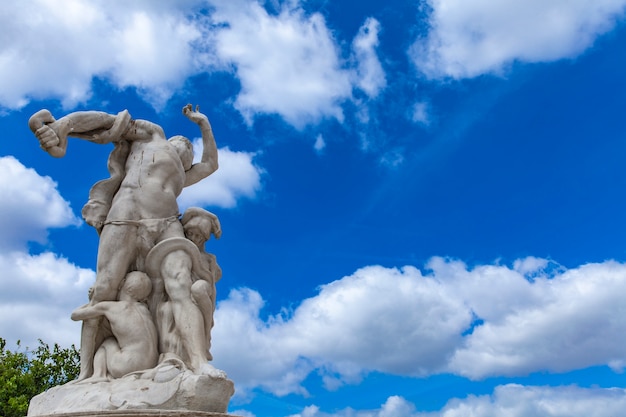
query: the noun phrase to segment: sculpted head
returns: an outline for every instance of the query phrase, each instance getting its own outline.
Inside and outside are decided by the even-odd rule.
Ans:
[[[191,168],[193,161],[194,154],[193,153],[193,146],[191,142],[185,136],[177,135],[167,140],[176,150],[180,158],[184,168],[186,172]]]
[[[200,248],[202,248],[205,242],[210,239],[212,233],[218,240],[221,236],[221,226],[219,220],[216,215],[203,209],[196,207],[191,207],[186,210],[182,217],[181,221],[183,225],[185,236]]]
[[[127,274],[124,282],[122,286],[122,291],[127,292],[134,300],[140,301],[146,299],[150,293],[152,289],[151,281],[147,274],[143,272],[138,271],[134,271]]]

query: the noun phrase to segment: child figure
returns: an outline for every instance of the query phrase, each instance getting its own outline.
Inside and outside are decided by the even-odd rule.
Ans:
[[[153,368],[157,363],[158,358],[157,341],[157,331],[148,308],[142,301],[146,299],[152,289],[151,281],[144,272],[135,271],[127,274],[118,296],[118,301],[101,301],[93,305],[87,304],[76,309],[71,316],[72,320],[80,320],[97,319],[105,316],[110,323],[112,336],[105,339],[97,350],[94,357],[94,369],[93,376],[82,382],[99,382],[121,377],[129,373],[141,370]]]

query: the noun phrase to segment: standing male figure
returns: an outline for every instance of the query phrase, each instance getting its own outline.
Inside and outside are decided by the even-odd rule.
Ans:
[[[41,147],[53,156],[60,157],[64,155],[69,135],[101,144],[114,143],[115,148],[110,157],[109,165],[112,177],[96,184],[90,192],[90,200],[83,210],[84,219],[99,231],[100,235],[96,271],[96,278],[91,305],[104,301],[115,301],[121,281],[129,271],[142,270],[146,253],[157,243],[169,237],[184,237],[176,199],[184,187],[191,185],[213,173],[218,167],[217,148],[208,118],[190,105],[183,107],[183,114],[200,127],[204,148],[201,162],[192,165],[193,151],[190,142],[186,138],[178,137],[167,140],[162,128],[156,124],[145,120],[132,120],[125,110],[116,116],[96,111],[74,112],[56,121],[46,109],[38,112],[29,119],[29,125],[39,140]],[[92,372],[99,319],[84,320],[81,338],[81,370],[78,380],[87,378]]]

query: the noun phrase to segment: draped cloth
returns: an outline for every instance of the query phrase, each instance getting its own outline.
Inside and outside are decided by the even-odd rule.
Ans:
[[[99,181],[92,187],[89,193],[89,199],[82,209],[82,215],[85,221],[96,229],[100,235],[101,231],[111,206],[113,198],[117,192],[125,176],[125,169],[126,161],[130,151],[130,145],[128,141],[122,139],[122,135],[126,132],[131,122],[130,115],[126,109],[118,114],[112,127],[106,131],[96,135],[90,139],[95,142],[102,143],[113,142],[115,146],[109,157],[107,166],[110,174],[110,178]]]

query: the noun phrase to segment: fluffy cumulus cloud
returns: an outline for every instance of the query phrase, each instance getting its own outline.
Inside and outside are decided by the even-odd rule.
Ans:
[[[231,208],[236,206],[238,200],[242,198],[254,198],[262,187],[262,177],[264,170],[254,163],[255,153],[239,151],[231,151],[227,146],[218,150],[219,169],[207,179],[184,189],[178,200],[181,210],[191,206],[216,206],[226,208]],[[197,163],[202,153],[202,147],[201,140],[194,140],[194,152]]]
[[[515,262],[513,266],[485,265],[468,268],[463,262],[434,258],[423,273],[415,267],[396,269],[373,266],[360,269],[352,275],[323,286],[317,296],[304,300],[294,311],[284,311],[265,320],[260,319],[263,303],[260,294],[248,289],[235,290],[217,307],[214,352],[219,366],[229,371],[242,387],[260,386],[275,393],[302,392],[300,384],[309,373],[315,370],[323,378],[327,388],[332,389],[344,383],[357,382],[366,372],[375,371],[399,375],[420,376],[443,372],[450,372],[472,378],[505,375],[523,375],[538,371],[566,371],[596,365],[607,365],[621,371],[626,363],[626,351],[615,335],[626,333],[626,318],[620,313],[623,302],[620,295],[626,293],[626,265],[610,261],[600,264],[590,264],[567,270],[545,260],[529,258]]]
[[[48,228],[61,227],[80,224],[80,220],[75,216],[68,202],[62,198],[57,189],[57,184],[49,177],[40,176],[35,170],[26,167],[12,156],[0,157],[0,194],[3,198],[0,208],[0,250],[18,250],[23,249],[28,241],[45,242]]]
[[[412,375],[424,375],[445,369],[447,360],[462,341],[461,333],[471,325],[472,315],[457,295],[443,291],[436,279],[422,275],[416,268],[408,267],[401,270],[374,266],[361,269],[353,275],[323,286],[317,296],[303,301],[294,312],[283,312],[264,321],[259,318],[263,303],[261,295],[249,289],[234,290],[217,308],[213,350],[217,365],[224,369],[243,387],[259,386],[278,394],[303,391],[299,384],[312,370],[317,369],[322,375],[327,388],[332,389],[345,382],[357,382],[364,372],[371,370]]]
[[[598,36],[610,30],[618,18],[624,15],[626,0],[514,0],[495,2],[476,0],[427,0],[430,7],[430,29],[426,37],[417,41],[411,49],[411,55],[417,67],[430,78],[446,77],[459,78],[472,77],[487,73],[498,73],[513,62],[546,62],[576,56],[590,46]]]
[[[301,412],[288,417],[463,417],[467,416],[480,417],[506,416],[525,417],[585,417],[589,416],[608,417],[623,415],[626,411],[626,391],[622,389],[581,388],[573,386],[567,387],[547,387],[523,386],[511,384],[496,387],[492,395],[472,396],[462,399],[452,399],[443,409],[433,412],[417,412],[413,404],[401,397],[391,396],[378,410],[360,410],[346,409],[332,414],[323,412],[316,406],[308,406]]]
[[[25,249],[27,241],[45,242],[48,228],[79,224],[68,203],[59,194],[55,183],[48,177],[42,177],[33,170],[25,167],[13,157],[2,157],[0,161],[0,193],[3,197],[3,202],[0,206],[0,289],[0,335],[11,343],[19,339],[27,346],[36,347],[38,337],[51,343],[57,342],[67,345],[76,342],[80,327],[68,320],[73,305],[68,300],[86,299],[87,289],[94,278],[93,271],[77,267],[63,258],[48,252],[37,255],[26,254]]]
[[[76,300],[87,300],[87,291],[95,279],[94,271],[75,266],[66,259],[48,252],[38,255],[30,255],[23,252],[0,253],[0,269],[2,273],[0,277],[0,334],[11,343],[21,339],[22,345],[33,348],[37,346],[37,340],[41,339],[48,343],[58,343],[63,346],[78,345],[80,332],[80,324],[73,322],[69,319],[71,311],[77,307]],[[15,346],[9,346],[12,350]]]
[[[220,57],[235,66],[237,75],[241,83],[241,90],[234,104],[250,123],[256,113],[273,113],[281,115],[291,124],[299,126],[326,116],[342,119],[341,102],[351,95],[352,88],[350,72],[342,68],[338,48],[321,14],[317,13],[307,16],[297,5],[286,3],[278,15],[271,15],[256,1],[241,1],[235,6],[219,2],[214,18],[219,22],[228,23],[227,27],[218,31],[216,35],[217,51]]]
[[[417,417],[414,406],[403,398],[398,396],[390,396],[387,400],[378,410],[355,410],[350,408],[342,410],[336,413],[329,414],[322,411],[317,406],[313,405],[305,407],[300,413],[287,416],[290,417],[413,417],[413,416]]]
[[[197,19],[190,18],[185,13],[198,1],[170,2],[142,2],[70,0],[30,0],[22,2],[4,2],[0,7],[0,77],[0,106],[19,109],[32,99],[59,98],[68,108],[90,97],[92,77],[100,77],[108,80],[118,87],[135,87],[156,106],[162,105],[176,88],[180,87],[188,76],[198,72],[209,60],[210,53],[203,35],[204,29]]]
[[[616,313],[620,308],[620,295],[626,290],[626,268],[622,263],[606,262],[602,264],[592,264],[565,271],[551,279],[540,277],[527,284],[519,280],[516,273],[509,275],[499,267],[484,267],[484,271],[473,271],[465,276],[464,283],[457,281],[458,276],[452,280],[459,289],[465,293],[475,313],[484,320],[484,324],[476,328],[457,349],[450,361],[450,369],[460,374],[473,378],[481,378],[492,375],[523,375],[537,370],[565,371],[603,364],[609,365],[620,372],[626,363],[626,348],[613,336],[622,333],[626,324]],[[505,299],[508,305],[501,304]]]
[[[0,81],[0,107],[11,109],[21,108],[33,99],[59,98],[68,109],[90,98],[93,78],[100,78],[119,88],[133,87],[156,108],[161,107],[190,76],[205,72],[233,69],[242,88],[233,103],[250,124],[258,113],[277,114],[297,128],[324,118],[343,119],[342,104],[352,98],[353,89],[360,89],[373,98],[385,84],[385,77],[375,51],[379,26],[375,19],[368,19],[355,38],[352,53],[354,59],[341,58],[351,52],[343,51],[320,13],[307,15],[297,1],[283,3],[279,14],[270,14],[257,0],[243,0],[228,2],[213,0],[208,15],[205,2],[198,0],[178,2],[133,2],[94,0],[30,0],[22,2],[5,2],[0,7]]]

